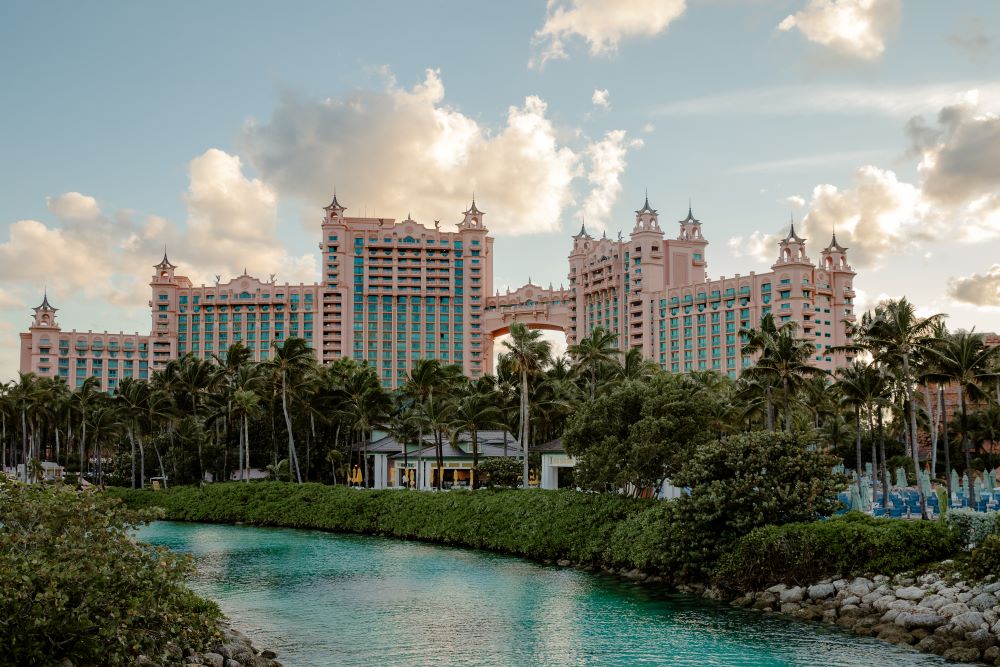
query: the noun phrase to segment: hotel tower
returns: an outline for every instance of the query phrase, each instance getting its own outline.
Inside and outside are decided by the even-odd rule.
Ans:
[[[763,315],[771,312],[778,323],[796,321],[800,336],[815,344],[814,365],[828,370],[851,363],[851,356],[834,348],[847,342],[846,324],[853,321],[853,271],[835,235],[814,264],[791,225],[770,272],[709,279],[702,223],[689,212],[668,238],[647,198],[627,239],[593,238],[583,227],[572,239],[567,286],[556,289],[529,284],[502,294],[493,289],[493,240],[474,201],[449,231],[410,219],[350,217],[335,196],[324,212],[321,224],[322,279],[318,284],[281,284],[244,274],[211,286],[192,284],[164,254],[151,275],[151,330],[149,334],[61,330],[47,295],[36,309],[30,329],[21,335],[20,370],[65,379],[72,388],[95,376],[105,391],[113,391],[121,377],[145,379],[178,356],[223,357],[231,344],[243,343],[257,360],[267,360],[274,346],[291,337],[305,338],[323,364],[347,356],[375,368],[385,388],[398,387],[416,360],[434,358],[459,367],[473,378],[492,371],[493,341],[518,321],[531,327],[563,331],[570,345],[600,326],[617,334],[620,348],[641,348],[644,357],[673,372],[712,370],[735,377],[754,360],[740,354],[739,329],[756,326]]]

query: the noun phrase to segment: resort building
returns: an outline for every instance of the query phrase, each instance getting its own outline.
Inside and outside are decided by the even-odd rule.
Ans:
[[[349,356],[376,369],[385,388],[397,388],[416,360],[431,358],[458,365],[471,378],[492,371],[494,339],[508,332],[513,323],[565,332],[570,345],[600,326],[617,334],[620,348],[640,348],[644,357],[673,372],[713,370],[735,377],[754,360],[740,353],[739,329],[757,326],[762,315],[772,312],[777,322],[796,322],[802,336],[815,343],[815,365],[829,370],[852,362],[851,356],[834,348],[849,342],[846,323],[853,321],[854,273],[834,235],[815,265],[806,253],[806,242],[791,227],[769,272],[711,279],[707,270],[707,240],[691,210],[668,237],[647,197],[628,238],[593,238],[584,227],[571,240],[567,286],[556,289],[529,284],[502,294],[493,289],[493,242],[475,200],[447,232],[437,220],[430,227],[411,219],[350,217],[334,195],[320,222],[322,281],[314,284],[279,284],[272,275],[267,282],[247,274],[209,286],[192,284],[164,254],[150,280],[151,331],[149,335],[61,330],[46,294],[28,331],[21,334],[21,371],[65,379],[73,387],[94,376],[104,390],[112,391],[123,376],[144,379],[178,356],[223,357],[231,344],[243,343],[257,360],[267,360],[275,344],[294,336],[306,339],[322,363]]]

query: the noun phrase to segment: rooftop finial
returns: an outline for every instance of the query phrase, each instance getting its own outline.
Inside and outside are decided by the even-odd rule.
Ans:
[[[689,207],[688,216],[689,218],[693,218],[692,207],[691,199],[689,195]]]

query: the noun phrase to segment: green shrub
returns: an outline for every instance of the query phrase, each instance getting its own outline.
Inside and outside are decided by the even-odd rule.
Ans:
[[[166,491],[109,490],[136,507],[163,507],[167,519],[295,527],[389,536],[458,545],[545,560],[567,559],[581,563],[604,564],[608,544],[617,525],[632,515],[644,511],[658,501],[633,499],[618,495],[583,493],[570,490],[480,490],[473,492],[430,493],[400,490],[365,490],[336,486],[274,482],[265,484],[215,484],[202,487],[176,487]]]
[[[997,531],[1000,526],[1000,512],[978,512],[967,508],[951,509],[945,516],[945,521],[958,531],[962,545],[967,549],[971,549],[979,545],[990,535]]]
[[[523,470],[521,461],[513,458],[497,457],[484,458],[479,464],[479,471],[482,477],[483,484],[488,488],[515,488],[520,482]]]
[[[973,551],[969,560],[969,570],[972,575],[978,577],[983,577],[987,575],[996,575],[1000,570],[1000,535],[993,534],[986,537],[978,548]]]
[[[807,434],[756,431],[732,436],[710,442],[696,450],[673,479],[674,485],[692,488],[691,493],[667,504],[664,519],[670,530],[661,532],[659,564],[661,569],[679,573],[682,578],[709,579],[717,560],[738,538],[761,526],[807,521],[831,514],[837,507],[836,491],[844,485],[844,479],[831,473],[833,462],[829,456],[812,448],[812,438]]]
[[[720,563],[718,578],[727,587],[743,592],[760,589],[775,583],[808,584],[833,575],[892,574],[953,556],[961,550],[959,532],[943,522],[916,522],[887,519],[875,519],[859,513],[851,513],[829,520],[759,528],[740,539]]]
[[[152,513],[127,510],[117,501],[97,493],[79,493],[65,485],[25,485],[0,479],[0,614],[0,643],[4,665],[58,664],[65,660],[78,665],[108,665],[133,664],[137,655],[161,656],[167,643],[200,648],[217,634],[218,608],[212,603],[199,598],[183,584],[193,567],[191,559],[133,541],[129,531],[152,517]]]

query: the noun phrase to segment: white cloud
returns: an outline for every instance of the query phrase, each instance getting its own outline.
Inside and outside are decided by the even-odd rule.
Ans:
[[[274,193],[259,180],[245,178],[239,158],[213,148],[190,162],[190,184],[186,199],[189,214],[186,227],[179,227],[158,216],[139,216],[129,211],[104,212],[95,198],[74,192],[48,198],[48,207],[55,217],[53,224],[30,219],[17,221],[8,226],[8,240],[0,244],[0,282],[38,293],[46,285],[54,303],[89,297],[104,300],[116,306],[139,307],[149,299],[148,280],[166,245],[172,261],[196,283],[209,283],[214,274],[239,275],[244,267],[261,277],[278,272],[280,280],[314,282],[318,276],[313,256],[289,257],[280,240]],[[0,286],[0,308],[12,297]]]
[[[947,290],[949,295],[959,302],[979,306],[1000,306],[1000,264],[993,264],[984,274],[974,273],[969,276],[953,278],[949,280]]]
[[[778,26],[779,30],[786,31],[797,29],[811,42],[821,45],[837,53],[866,60],[878,59],[884,52],[886,34],[899,23],[902,5],[901,0],[810,0],[806,8],[785,18]]]
[[[534,42],[542,51],[528,65],[541,67],[549,60],[567,58],[566,41],[573,37],[580,37],[588,43],[591,55],[604,55],[615,52],[623,39],[653,37],[666,30],[669,25],[683,14],[686,8],[686,0],[548,0],[546,22],[535,34]]]
[[[645,133],[651,133],[656,130],[655,129],[655,125],[652,123],[647,122],[643,127],[642,130]]]
[[[850,262],[857,267],[876,267],[891,255],[924,250],[921,246],[929,243],[951,241],[970,243],[996,239],[1000,232],[1000,116],[984,111],[973,94],[963,104],[946,107],[939,112],[935,125],[915,117],[907,125],[913,154],[919,156],[917,184],[902,181],[893,171],[870,165],[857,168],[850,187],[842,188],[829,183],[818,185],[812,191],[807,214],[797,228],[801,236],[812,239],[811,252],[816,256],[835,229],[842,244],[849,246]],[[775,245],[788,228],[783,225],[766,232],[745,245],[742,238],[735,241],[736,248],[751,248],[762,262],[773,259]]]
[[[11,309],[20,309],[25,307],[24,303],[10,292],[0,287],[0,310]]]
[[[176,252],[175,263],[185,262],[193,280],[208,283],[213,273],[225,276],[239,275],[245,267],[254,274],[265,278],[275,272],[283,282],[314,282],[319,277],[313,256],[290,257],[280,241],[277,212],[277,197],[274,190],[258,179],[249,179],[244,176],[240,158],[217,149],[211,149],[189,162],[190,186],[185,198],[188,206],[187,235],[183,238],[180,252]]]
[[[823,168],[828,169],[831,165],[842,164],[856,164],[861,161],[867,161],[879,156],[884,156],[887,151],[875,150],[858,150],[802,156],[797,157],[748,163],[731,167],[729,171],[735,173],[754,173],[776,171],[799,170],[811,168]]]
[[[421,223],[441,218],[444,224],[457,223],[473,192],[487,215],[485,222],[491,230],[511,235],[557,231],[563,211],[574,202],[572,183],[580,174],[580,156],[571,147],[561,144],[558,131],[547,116],[547,105],[538,97],[528,96],[521,105],[509,107],[505,124],[494,131],[444,103],[445,92],[438,71],[428,70],[424,82],[410,89],[399,88],[392,80],[384,91],[359,90],[339,98],[308,100],[286,94],[268,122],[250,122],[239,139],[245,155],[261,176],[282,197],[291,196],[318,208],[327,201],[335,185],[350,214],[360,214],[365,205],[380,216],[402,218],[408,211]]]
[[[594,106],[605,108],[609,108],[610,104],[609,97],[609,91],[606,89],[595,89],[592,95],[591,101]]]
[[[587,224],[598,229],[604,229],[610,221],[612,206],[617,200],[622,190],[620,178],[626,166],[626,157],[628,148],[641,148],[644,142],[637,139],[627,142],[626,132],[622,130],[614,130],[607,133],[603,139],[590,145],[586,151],[590,166],[588,177],[591,189],[582,206],[581,213]]]
[[[786,197],[784,201],[792,206],[796,208],[801,208],[805,206],[805,199],[799,196],[794,195]]]
[[[889,86],[792,85],[740,90],[721,94],[676,101],[661,107],[654,112],[658,115],[760,115],[791,116],[825,114],[864,115],[876,113],[891,117],[909,118],[914,115],[937,111],[942,108],[962,101],[969,90],[977,90],[981,105],[995,107],[1000,105],[1000,84],[986,79],[925,84]]]

